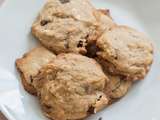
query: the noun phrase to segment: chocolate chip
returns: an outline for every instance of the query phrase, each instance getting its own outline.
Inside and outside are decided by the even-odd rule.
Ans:
[[[33,76],[31,74],[30,79],[31,83],[33,83]]]
[[[41,26],[44,26],[48,24],[50,22],[47,20],[43,20],[40,22]]]
[[[110,15],[110,10],[108,9],[98,9],[99,11],[105,15]]]
[[[93,44],[89,44],[86,46],[87,52],[86,56],[91,57],[89,58],[93,58],[97,56],[97,52],[100,50],[96,45],[95,43],[91,43]]]
[[[86,44],[88,42],[89,34],[87,34],[85,38],[86,40]]]
[[[97,100],[97,101],[101,101],[99,100],[103,97],[102,96],[101,94]]]
[[[42,108],[46,113],[51,113],[51,112],[53,109],[53,107],[49,105],[44,104],[43,103]]]
[[[114,59],[117,60],[118,60],[118,56],[115,56]]]
[[[58,0],[63,4],[70,2],[70,0]]]
[[[52,107],[48,105],[44,105],[45,108],[47,109],[51,109]]]
[[[79,43],[78,43],[77,47],[83,47],[83,41],[79,41]]]
[[[90,106],[87,112],[90,114],[94,114],[95,113],[94,110],[95,108],[92,106]]]

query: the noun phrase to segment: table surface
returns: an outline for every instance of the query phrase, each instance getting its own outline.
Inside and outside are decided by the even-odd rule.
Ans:
[[[0,120],[7,120],[4,115],[0,112]],[[4,0],[0,0],[0,6],[2,4]]]
[[[0,112],[0,120],[7,120],[4,115]],[[4,0],[0,0],[0,6],[2,4]]]
[[[0,120],[7,120],[1,112],[0,113]],[[0,6],[2,4],[4,0],[0,0]]]
[[[0,120],[7,120],[4,115],[0,112]],[[4,1],[5,0],[0,0],[0,6]]]

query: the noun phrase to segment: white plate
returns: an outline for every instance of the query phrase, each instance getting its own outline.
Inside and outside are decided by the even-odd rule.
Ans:
[[[36,42],[30,33],[31,24],[37,15],[45,0],[6,0],[3,4],[0,9],[0,37],[1,41],[0,46],[0,110],[6,115],[9,120],[46,120],[41,111],[39,107],[38,102],[35,97],[32,96],[25,92],[21,84],[17,73],[15,67],[15,59],[19,57],[24,53],[30,49],[34,47]],[[126,24],[138,29],[148,34],[152,39],[155,45],[155,51],[154,62],[152,68],[150,72],[144,81],[137,83],[127,95],[120,101],[99,113],[90,117],[89,120],[96,120],[100,117],[103,117],[103,120],[160,120],[160,93],[159,95],[160,87],[160,56],[158,52],[158,48],[160,44],[160,14],[159,16],[160,8],[160,0],[92,0],[93,4],[98,7],[106,8],[110,8],[111,12],[113,16],[114,20],[121,24]]]

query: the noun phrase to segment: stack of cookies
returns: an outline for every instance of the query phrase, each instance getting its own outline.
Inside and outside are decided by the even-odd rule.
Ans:
[[[152,44],[144,34],[132,28],[125,26],[116,24],[112,19],[108,10],[97,9],[92,6],[89,0],[48,0],[39,14],[32,26],[32,34],[39,40],[41,44],[27,53],[21,58],[16,60],[16,65],[21,77],[23,85],[26,91],[38,97],[40,101],[41,107],[46,116],[54,120],[76,120],[83,119],[92,114],[96,113],[124,96],[132,86],[134,82],[142,79],[147,75],[153,60],[153,49]]]

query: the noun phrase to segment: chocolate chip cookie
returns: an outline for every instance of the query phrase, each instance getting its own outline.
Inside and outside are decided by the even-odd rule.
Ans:
[[[37,92],[32,83],[33,83],[33,78],[38,72],[42,66],[46,64],[50,61],[54,59],[56,57],[53,53],[49,51],[45,48],[41,46],[38,46],[27,53],[21,58],[16,60],[16,64],[17,68],[20,73],[22,81],[23,87],[24,85],[25,90],[32,94],[36,95],[36,91]]]
[[[85,47],[89,39],[93,40],[97,39],[98,34],[97,27],[98,24],[94,15],[96,9],[90,4],[88,0],[68,0],[64,2],[65,1],[59,0],[49,0],[44,7],[37,18],[37,20],[33,23],[32,30],[33,35],[37,37],[41,42],[44,46],[53,51],[57,54],[62,53],[70,52],[86,54],[86,49]]]
[[[91,114],[93,114],[105,107],[108,103],[108,99],[107,97],[103,92],[105,85],[108,80],[108,79],[103,72],[99,64],[94,60],[81,55],[69,53],[70,54],[62,54],[58,55],[56,59],[55,59],[47,65],[46,65],[41,69],[39,73],[34,79],[35,80],[34,84],[35,88],[39,90],[39,96],[44,113],[50,118],[57,120],[72,120],[81,119],[86,117]]]
[[[96,43],[99,49],[99,52],[97,52],[98,57],[101,62],[102,66],[106,67],[110,73],[115,74],[121,75],[125,77],[130,80],[138,80],[144,78],[149,70],[151,64],[153,60],[153,47],[147,36],[129,27],[125,26],[114,26],[116,27],[112,27],[109,31],[105,31],[105,33],[98,39],[97,43]]]

